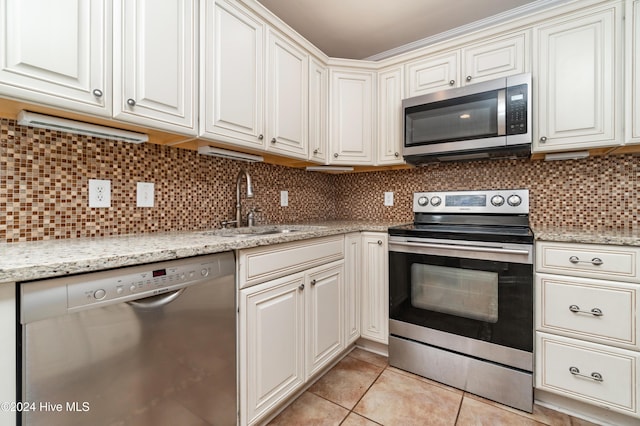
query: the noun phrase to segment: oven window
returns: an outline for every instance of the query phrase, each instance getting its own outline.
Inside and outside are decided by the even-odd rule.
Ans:
[[[411,305],[417,308],[454,315],[495,324],[498,320],[498,274],[494,272],[464,269],[415,263],[411,265]]]

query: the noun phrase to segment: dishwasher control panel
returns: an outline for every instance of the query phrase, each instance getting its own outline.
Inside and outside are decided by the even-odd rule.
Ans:
[[[217,274],[219,270],[218,261],[186,263],[166,262],[147,266],[127,268],[116,271],[92,274],[91,279],[80,282],[71,282],[67,284],[67,300],[69,310],[115,301],[124,301],[157,295],[179,289],[202,281],[213,275]]]

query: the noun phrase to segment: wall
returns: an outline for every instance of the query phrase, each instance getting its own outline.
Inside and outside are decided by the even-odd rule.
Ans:
[[[14,121],[0,118],[0,243],[46,239],[88,237],[163,231],[199,230],[219,227],[220,221],[235,218],[235,179],[242,166],[246,166],[253,179],[256,196],[244,202],[247,207],[259,206],[263,210],[257,218],[264,223],[284,223],[338,219],[355,219],[411,221],[412,194],[416,191],[515,188],[529,188],[531,195],[531,222],[537,226],[559,226],[593,230],[616,230],[639,231],[638,212],[640,205],[640,157],[628,155],[553,162],[510,160],[436,164],[407,170],[331,175],[259,163],[251,164],[202,156],[192,151],[151,144],[135,145],[18,126]],[[88,179],[112,179],[112,207],[101,209],[88,208]],[[155,208],[139,208],[135,206],[135,190],[137,181],[155,182]],[[383,191],[394,191],[395,204],[392,208],[383,206]],[[280,190],[289,190],[289,207],[279,207]]]
[[[162,231],[207,229],[220,226],[220,221],[235,218],[236,177],[241,167],[246,167],[252,177],[255,197],[242,202],[248,207],[261,207],[258,220],[264,223],[277,223],[335,218],[335,200],[332,176],[260,163],[248,163],[203,156],[193,151],[151,144],[136,145],[19,126],[12,120],[0,119],[0,241],[12,242],[47,239],[101,236]],[[112,189],[112,208],[88,208],[88,179],[110,179]],[[136,185],[138,181],[155,182],[155,208],[136,208]],[[289,207],[279,207],[280,190],[289,190]]]

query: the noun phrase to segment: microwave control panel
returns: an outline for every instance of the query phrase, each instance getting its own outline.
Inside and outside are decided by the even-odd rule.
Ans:
[[[526,84],[522,84],[522,85],[507,87],[506,100],[506,112],[507,116],[506,123],[506,129],[507,135],[524,134],[528,133],[527,124],[527,117],[528,113],[527,109],[528,97],[528,89]]]

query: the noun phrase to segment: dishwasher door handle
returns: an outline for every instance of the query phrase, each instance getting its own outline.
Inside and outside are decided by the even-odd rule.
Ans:
[[[128,304],[137,309],[148,310],[156,309],[166,305],[170,303],[175,300],[182,295],[187,288],[182,288],[165,294],[152,296],[136,300],[125,302]]]

